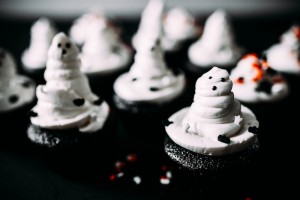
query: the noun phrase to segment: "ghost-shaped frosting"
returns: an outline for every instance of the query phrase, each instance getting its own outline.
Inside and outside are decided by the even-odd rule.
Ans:
[[[97,20],[90,24],[87,31],[86,36],[85,42],[82,48],[82,53],[81,55],[82,65],[81,69],[85,74],[96,73],[102,74],[114,72],[121,69],[125,68],[130,61],[131,53],[130,49],[124,44],[122,42],[119,36],[110,28],[108,23],[104,20]]]
[[[175,74],[166,66],[161,49],[159,45],[159,41],[153,42],[149,41],[144,43],[144,45],[137,48],[137,52],[134,59],[134,62],[129,71],[129,72],[124,74],[117,78],[114,84],[114,89],[116,94],[121,98],[125,100],[132,101],[142,101],[156,103],[160,103],[167,102],[173,99],[178,96],[182,93],[185,86],[185,77],[183,73]]]
[[[300,26],[298,25],[294,25],[288,29],[285,33],[283,33],[280,39],[280,43],[274,45],[265,51],[265,53],[268,62],[271,67],[281,72],[300,75]]]
[[[247,54],[240,60],[235,68],[231,72],[231,78],[233,81],[233,90],[237,99],[244,102],[263,102],[279,100],[286,96],[288,94],[289,88],[287,83],[283,76],[269,66],[267,61],[258,58],[257,54]]]
[[[46,66],[48,51],[49,48],[51,44],[53,38],[57,32],[57,31],[53,24],[51,20],[47,18],[40,18],[35,22],[31,28],[31,31],[30,44],[29,48],[25,50],[22,56],[22,62],[25,68],[32,69],[44,69]]]
[[[30,79],[17,73],[17,69],[16,64],[14,59],[10,53],[4,49],[0,48],[0,112],[7,112],[25,105],[30,104],[34,100],[35,94],[35,83]]]
[[[39,85],[36,92],[38,100],[37,105],[32,110],[31,122],[36,125],[45,128],[56,129],[79,128],[80,131],[85,132],[93,132],[102,128],[108,116],[109,109],[107,103],[103,101],[91,91],[87,78],[80,70],[81,63],[79,57],[79,51],[75,44],[63,33],[59,33],[54,37],[48,52],[48,57],[47,66],[44,75],[46,81],[46,85]]]
[[[139,46],[143,46],[146,41],[147,43],[147,40],[151,41],[155,41],[161,37],[162,33],[162,19],[164,8],[164,1],[162,0],[149,0],[149,1],[144,10],[143,11],[138,29],[132,39],[132,45],[135,49]]]
[[[188,55],[191,62],[197,66],[202,67],[210,67],[215,65],[224,67],[228,67],[236,63],[241,56],[242,52],[241,48],[236,45],[228,14],[223,10],[217,10],[211,15],[210,15],[205,24],[202,36],[195,43],[191,45],[188,51]]]
[[[258,122],[254,114],[247,108],[243,106],[235,99],[232,90],[232,82],[229,77],[229,74],[226,70],[215,67],[213,67],[210,71],[204,74],[197,80],[196,85],[194,100],[191,106],[182,109],[172,115],[166,124],[166,131],[170,138],[177,144],[185,148],[194,152],[206,155],[217,155],[215,156],[230,154],[245,149],[255,141],[256,136],[252,130],[256,130],[258,127]]]

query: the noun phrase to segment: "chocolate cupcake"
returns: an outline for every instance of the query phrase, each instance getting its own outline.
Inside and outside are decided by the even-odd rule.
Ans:
[[[49,49],[51,42],[57,31],[53,23],[50,19],[44,17],[39,19],[32,25],[31,30],[30,46],[24,51],[21,58],[23,66],[23,70],[27,75],[31,77],[39,84],[45,82],[43,76],[44,71],[46,67],[48,49]]]
[[[27,126],[29,122],[27,115],[34,102],[35,98],[35,85],[34,81],[27,77],[22,75],[18,74],[16,64],[14,59],[12,55],[7,51],[1,48],[0,49],[0,115],[2,128],[9,133],[1,135],[6,139],[0,139],[7,144],[12,144],[7,142],[7,138],[10,141],[20,141],[20,137]],[[13,122],[17,122],[17,124],[12,124]]]
[[[55,149],[66,148],[86,143],[95,143],[101,141],[101,138],[108,137],[110,125],[110,114],[108,104],[92,92],[88,83],[88,79],[80,70],[79,50],[71,40],[63,33],[58,33],[54,38],[49,49],[47,64],[44,76],[46,81],[46,85],[39,85],[36,90],[36,93],[38,101],[31,111],[30,116],[31,123],[27,130],[28,137],[32,142],[49,149]]]
[[[192,176],[194,180],[204,177],[210,179],[214,179],[223,176],[232,178],[245,170],[250,170],[258,156],[258,149],[259,145],[257,137],[257,133],[259,124],[253,112],[235,99],[232,90],[232,82],[229,78],[229,74],[226,70],[214,67],[210,71],[204,74],[197,80],[194,101],[190,107],[186,107],[171,115],[165,123],[165,128],[167,135],[165,142],[164,150],[169,158],[176,163],[177,173],[188,177]]]
[[[197,78],[204,73],[210,70],[213,66],[217,66],[221,68],[229,69],[233,67],[241,57],[243,50],[236,44],[235,39],[234,33],[229,19],[229,15],[223,10],[219,9],[209,16],[205,23],[202,36],[194,43],[189,47],[188,51],[188,55],[189,61],[187,64],[187,68],[192,74],[196,74]]]

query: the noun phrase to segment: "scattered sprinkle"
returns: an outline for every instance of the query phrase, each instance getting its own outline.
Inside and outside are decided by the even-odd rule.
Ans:
[[[123,177],[125,175],[123,174],[125,173],[121,172],[117,174],[116,177],[119,178]]]
[[[133,82],[137,80],[137,78],[132,78],[132,80]]]
[[[133,180],[138,186],[141,182],[141,178],[139,176],[135,176],[134,178],[133,176]]]
[[[117,171],[121,171],[123,167],[124,168],[126,166],[125,162],[119,161],[118,160],[115,164],[115,167]]]
[[[236,83],[241,84],[245,83],[244,82],[244,78],[243,77],[239,77],[236,81]]]
[[[114,181],[116,179],[116,175],[115,174],[111,174],[109,178],[111,180],[109,181]]]
[[[137,154],[133,153],[131,155],[130,153],[127,157],[127,161],[131,162],[135,162],[137,159]]]
[[[171,178],[172,178],[172,174],[171,171],[167,171],[166,173],[166,177]]]
[[[211,75],[210,77],[209,75],[209,79],[212,79]]]
[[[170,184],[170,179],[165,176],[161,176],[160,179],[160,183],[164,185],[166,185]]]

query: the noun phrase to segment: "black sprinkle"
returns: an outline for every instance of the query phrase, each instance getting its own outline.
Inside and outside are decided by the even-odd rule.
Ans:
[[[212,79],[211,75],[210,77],[209,75],[209,79]]]
[[[258,134],[259,133],[259,129],[255,126],[250,126],[248,129],[248,131],[254,134]]]
[[[92,103],[95,105],[101,105],[103,103],[103,99],[100,98],[96,100]]]
[[[276,75],[279,73],[277,71],[269,67],[268,69],[267,67],[266,73],[271,75],[272,76]]]
[[[137,81],[135,80],[139,80],[136,78],[132,78],[132,82]]]
[[[32,117],[37,117],[39,115],[37,113],[31,110],[29,113],[29,116]]]
[[[60,43],[58,43],[57,47],[58,45],[58,48],[61,48],[62,44]]]
[[[66,45],[66,48],[70,48],[71,46],[71,44],[70,43],[66,43],[65,47]]]
[[[65,50],[64,48],[62,51],[62,54],[66,54],[67,52],[66,48]]]
[[[217,139],[218,139],[218,141],[228,144],[230,143],[230,138],[226,137],[228,136],[223,135],[219,135]]]
[[[262,80],[264,81],[261,81],[257,87],[254,89],[259,92],[259,91],[264,92],[268,94],[271,94],[272,84],[272,83],[266,80]]]
[[[225,78],[221,78],[221,81],[224,82],[225,82]]]
[[[155,87],[150,87],[149,90],[152,91],[158,91],[160,89]]]
[[[215,86],[213,86],[212,90],[216,90],[218,88]]]
[[[20,98],[16,95],[11,95],[8,100],[9,100],[9,102],[13,104],[14,103],[16,103],[19,99]]]
[[[168,126],[170,126],[168,125],[175,123],[173,121],[165,120],[164,121],[163,119],[162,124],[167,127]]]
[[[29,81],[25,81],[27,82],[22,83],[22,86],[26,88],[27,88],[31,86],[31,82]]]
[[[79,99],[74,99],[73,101],[74,105],[78,106],[82,106],[85,102],[85,99],[81,98],[77,98]]]

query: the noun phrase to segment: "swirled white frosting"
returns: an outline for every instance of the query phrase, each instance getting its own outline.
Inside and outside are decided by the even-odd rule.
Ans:
[[[86,34],[86,39],[84,44],[82,48],[82,52],[81,56],[82,64],[81,69],[84,73],[89,74],[95,74],[93,73],[102,74],[111,73],[124,68],[128,65],[131,57],[131,50],[124,44],[122,42],[119,37],[108,25],[106,21],[102,21],[98,20],[90,24],[90,25]]]
[[[163,20],[163,28],[162,45],[162,49],[166,51],[178,50],[176,49],[180,48],[180,46],[185,40],[192,39],[197,37],[200,36],[201,31],[200,26],[198,26],[195,19],[188,11],[184,9],[179,7],[175,7],[167,12]]]
[[[117,34],[117,30],[112,26],[110,20],[100,11],[96,10],[83,14],[82,16],[75,20],[71,27],[69,32],[70,36],[75,43],[79,45],[83,45],[83,44],[86,40],[87,39],[90,28],[93,24],[98,22],[100,23],[104,22],[102,23],[110,24],[109,28],[111,28],[111,31],[116,32],[113,34]]]
[[[30,79],[24,76],[17,74],[17,70],[15,62],[11,54],[7,51],[1,48],[0,49],[0,112],[4,112],[12,110],[18,108],[27,104],[31,103],[35,97],[35,83]]]
[[[49,49],[47,65],[45,75],[46,85],[39,85],[36,92],[38,100],[37,105],[32,109],[38,116],[31,116],[31,122],[36,125],[44,128],[55,129],[79,128],[80,132],[94,132],[102,128],[109,114],[109,108],[106,102],[102,102],[99,106],[96,102],[99,101],[99,97],[92,93],[87,78],[80,70],[80,66],[79,51],[75,44],[63,33],[58,33],[54,38]]]
[[[134,63],[131,67],[129,72],[124,74],[117,78],[114,84],[114,90],[117,95],[123,99],[128,101],[143,102],[154,103],[159,104],[167,102],[172,100],[180,95],[183,91],[185,87],[185,77],[183,73],[176,75],[167,67],[163,58],[161,49],[157,43],[148,42],[138,48],[135,57]]]
[[[281,42],[272,46],[267,50],[266,51],[266,55],[269,65],[273,68],[277,70],[282,72],[296,74],[300,75],[300,26],[298,25],[294,25],[281,36]]]
[[[234,95],[231,91],[232,87],[232,82],[227,71],[213,66],[211,70],[203,75],[197,80],[194,101],[190,107],[186,107],[172,115],[168,120],[172,123],[166,127],[167,133],[174,142],[183,147],[194,152],[207,155],[223,155],[236,152],[246,148],[255,141],[256,136],[248,131],[248,126],[254,126],[258,127],[258,123],[253,113],[234,99]],[[227,137],[230,141],[228,144],[218,140],[220,135]]]
[[[233,81],[233,91],[235,95],[236,99],[245,102],[260,102],[273,101],[280,100],[288,94],[289,89],[288,85],[283,76],[271,69],[266,61],[262,61],[258,58],[256,54],[248,54],[241,59],[238,63],[236,67],[231,71],[231,78]],[[270,70],[272,70],[272,74],[269,73]]]
[[[29,48],[25,50],[22,56],[22,62],[24,66],[25,67],[29,69],[41,69],[46,67],[47,57],[48,50],[51,44],[51,42],[57,31],[50,19],[46,18],[41,18],[35,22],[31,28],[31,35],[30,44]]]
[[[241,56],[242,52],[241,48],[237,46],[234,40],[234,35],[226,12],[222,10],[217,10],[208,18],[205,24],[202,36],[195,43],[191,45],[188,51],[188,55],[191,62],[196,65],[200,67],[210,67],[214,65],[225,67],[235,64]]]
[[[139,46],[143,46],[145,42],[149,41],[148,40],[153,42],[154,41],[161,37],[162,31],[162,16],[164,8],[164,1],[162,0],[149,0],[149,2],[148,3],[143,11],[138,29],[135,35],[133,36],[132,41],[132,45],[136,50]]]

